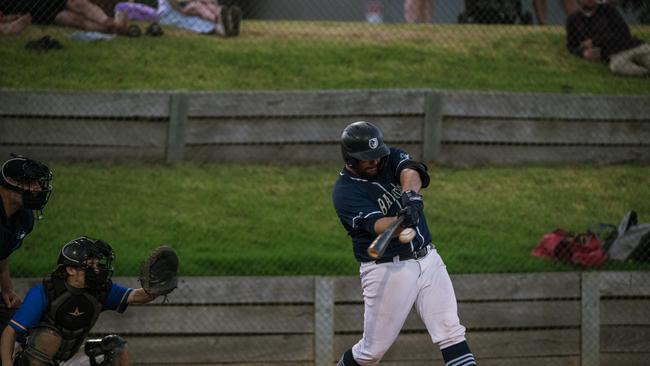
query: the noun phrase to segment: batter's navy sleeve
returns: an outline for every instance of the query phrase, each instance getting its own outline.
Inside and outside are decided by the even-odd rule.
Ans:
[[[405,168],[407,164],[413,160],[409,154],[405,151],[399,148],[391,147],[391,153],[389,156],[388,164],[392,172],[394,172],[395,177],[399,182],[401,170]]]
[[[119,313],[123,313],[126,309],[128,305],[128,298],[133,289],[125,287],[119,284],[113,283],[110,291],[103,306],[102,311],[111,310],[117,311]]]
[[[44,284],[39,284],[29,290],[22,304],[8,324],[20,335],[27,333],[29,329],[37,325],[41,319],[46,310],[48,305],[47,298],[43,285]]]
[[[333,192],[333,202],[340,220],[348,232],[355,231],[364,231],[375,236],[374,223],[384,216],[378,205],[369,198],[366,192],[357,185],[349,184],[345,180],[353,180],[356,178],[348,176],[347,172],[342,172],[342,178],[336,186]]]

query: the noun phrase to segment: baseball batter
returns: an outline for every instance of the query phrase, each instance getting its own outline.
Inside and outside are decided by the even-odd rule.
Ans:
[[[465,339],[465,329],[460,323],[457,313],[457,304],[451,281],[444,264],[432,243],[432,238],[423,213],[423,201],[419,191],[429,185],[429,178],[426,165],[414,160],[403,150],[385,145],[382,131],[370,122],[360,121],[349,124],[342,133],[341,142],[342,153],[345,164],[335,185],[332,195],[334,206],[341,222],[351,238],[355,257],[360,264],[360,277],[364,300],[364,330],[362,339],[341,356],[337,366],[376,365],[396,339],[413,305],[425,324],[433,342],[438,345],[447,366],[462,366],[477,365]],[[404,217],[402,227],[415,229],[416,235],[410,243],[402,244],[395,236],[381,258],[375,259],[366,252],[374,238],[400,217]]]

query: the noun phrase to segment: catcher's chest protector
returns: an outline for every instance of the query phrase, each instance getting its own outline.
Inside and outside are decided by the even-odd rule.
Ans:
[[[75,289],[66,285],[63,279],[53,278],[47,278],[43,282],[49,304],[42,320],[42,325],[55,328],[61,333],[62,343],[56,356],[60,360],[66,360],[73,356],[81,346],[85,338],[96,322],[101,311],[103,302],[107,295],[107,290],[94,294],[84,289]]]

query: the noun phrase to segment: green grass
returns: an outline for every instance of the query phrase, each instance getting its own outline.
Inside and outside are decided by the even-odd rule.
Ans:
[[[177,166],[151,165],[117,165],[105,163],[55,164],[55,191],[45,213],[46,219],[37,223],[35,231],[11,258],[13,276],[41,276],[53,268],[58,250],[66,241],[84,234],[108,240],[117,250],[117,275],[134,275],[145,254],[158,244],[169,243],[179,250],[183,275],[354,275],[359,271],[352,254],[351,244],[336,216],[330,200],[331,189],[340,169],[338,165],[281,166],[261,165],[182,164]],[[432,167],[432,184],[425,191],[425,210],[435,241],[451,273],[552,271],[577,270],[572,266],[553,263],[533,258],[530,253],[542,234],[559,227],[580,232],[595,222],[617,223],[628,209],[636,209],[642,222],[650,221],[650,166],[622,165],[617,166],[543,167],[488,167],[471,169]],[[604,268],[650,270],[650,264],[611,263]]]
[[[245,21],[241,37],[228,39],[191,34],[174,28],[167,28],[165,37],[118,38],[108,41],[89,43],[66,38],[71,30],[59,27],[33,26],[20,36],[0,38],[0,87],[13,88],[71,90],[262,90],[380,88],[433,88],[453,90],[483,90],[611,94],[649,94],[648,78],[631,78],[612,75],[604,64],[577,59],[566,51],[563,27],[539,27],[513,26],[368,24],[338,22],[275,22]],[[63,42],[65,50],[37,53],[24,50],[25,42],[48,33]],[[632,29],[635,35],[650,41],[650,26],[637,26]]]

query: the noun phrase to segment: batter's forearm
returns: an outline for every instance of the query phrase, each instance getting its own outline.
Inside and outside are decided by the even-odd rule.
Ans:
[[[422,182],[419,171],[407,168],[401,171],[400,176],[400,184],[403,192],[410,191],[419,192],[422,186]]]
[[[374,225],[375,232],[377,235],[382,233],[393,223],[397,220],[397,216],[393,216],[389,217],[384,217],[376,221]],[[399,227],[395,232],[393,236],[398,236],[399,234],[403,229],[404,228]]]

